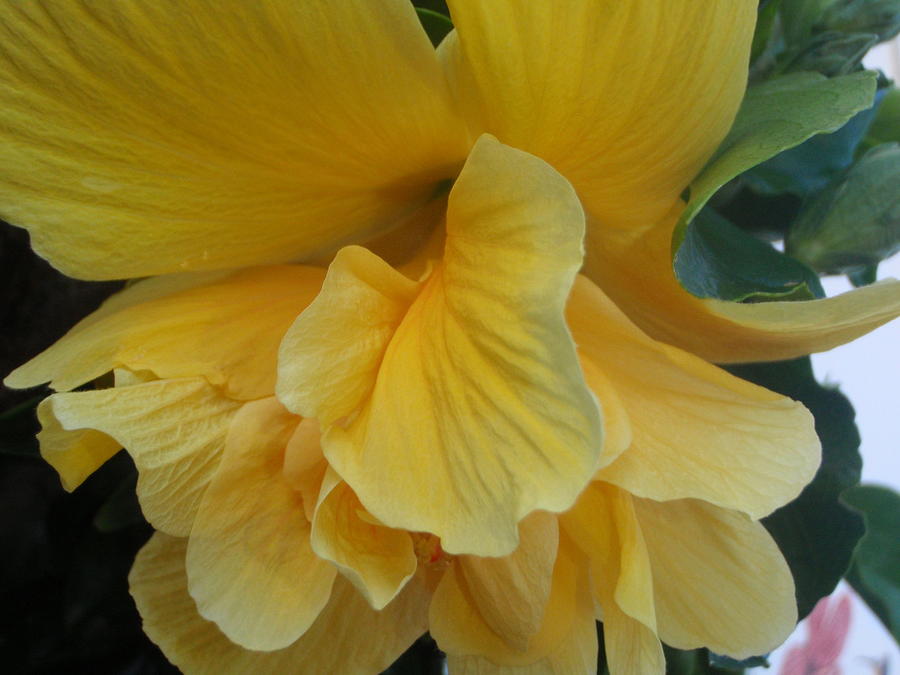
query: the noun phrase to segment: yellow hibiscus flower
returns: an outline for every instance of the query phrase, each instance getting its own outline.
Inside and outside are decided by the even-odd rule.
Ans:
[[[14,387],[49,381],[59,392],[40,405],[42,453],[72,489],[123,445],[138,465],[140,504],[158,533],[137,559],[131,583],[148,632],[172,660],[191,672],[379,672],[427,628],[447,652],[454,672],[592,672],[596,662],[595,605],[604,622],[609,660],[617,674],[663,672],[660,641],[743,656],[777,645],[795,623],[791,579],[780,553],[756,520],[794,497],[815,472],[819,449],[808,413],[799,404],[746,383],[653,336],[723,360],[785,358],[849,340],[900,311],[897,286],[887,284],[825,301],[744,306],[694,299],[676,284],[666,248],[683,190],[726,133],[743,92],[755,1],[662,3],[450,2],[456,29],[435,53],[405,0],[207,2],[10,2],[1,9],[0,215],[30,230],[36,250],[71,275],[95,279],[164,275],[132,285],[6,381]],[[113,369],[115,388],[67,392]],[[276,263],[325,260],[349,242],[327,268]]]

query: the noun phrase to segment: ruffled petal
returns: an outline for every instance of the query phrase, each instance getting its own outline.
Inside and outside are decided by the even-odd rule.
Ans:
[[[0,160],[0,217],[30,230],[34,249],[70,276],[98,279],[136,277],[200,269],[215,269],[302,259],[384,230],[431,197],[439,181],[453,176],[464,159],[470,142],[463,124],[455,115],[436,55],[406,0],[290,1],[205,0],[186,5],[178,0],[6,3],[0,11]]]
[[[431,603],[429,628],[439,647],[447,653],[450,668],[459,667],[465,673],[547,673],[594,673],[596,669],[597,641],[586,563],[570,542],[561,541],[553,573],[553,583],[540,629],[532,638],[524,651],[511,648],[485,621],[473,596],[475,590],[470,587],[462,570],[454,566],[447,570],[436,589]]]
[[[355,494],[332,470],[326,474],[312,526],[311,545],[316,554],[335,563],[347,579],[351,581],[377,611],[392,601],[416,572],[418,562],[409,533],[380,525],[366,513]]]
[[[322,286],[323,269],[299,266],[253,268],[234,273],[196,273],[140,281],[109,299],[101,308],[83,320],[57,343],[6,377],[6,386],[23,388],[49,381],[55,390],[70,390],[116,368],[153,372],[161,378],[202,376],[234,398],[247,400],[271,395],[274,390],[276,354],[280,340],[297,315],[311,302]]]
[[[813,477],[820,461],[820,445],[811,415],[801,404],[733,376],[695,356],[650,339],[632,324],[593,283],[580,276],[569,301],[568,320],[584,360],[588,359],[612,380],[630,419],[633,437],[631,446],[597,476],[636,495],[662,500],[692,497],[761,517],[794,498]]]
[[[302,419],[289,439],[285,449],[283,473],[286,483],[299,494],[302,500],[305,514],[308,520],[312,522],[322,485],[328,466],[321,449],[320,436],[320,429],[317,421],[313,419]]]
[[[227,639],[213,623],[202,618],[188,592],[184,565],[187,541],[156,533],[139,553],[129,577],[131,592],[143,620],[143,630],[182,671],[202,675],[220,675],[224,673],[338,673],[350,675],[373,675],[388,667],[426,630],[428,597],[424,584],[415,578],[397,598],[381,612],[374,611],[350,583],[340,578],[336,580],[328,603],[317,619],[301,638],[285,649],[267,652],[245,650]],[[297,587],[292,592],[302,593],[304,589]]]
[[[229,424],[241,404],[226,397],[200,378],[171,380],[161,380],[110,389],[54,394],[41,404],[41,414],[46,429],[39,434],[43,455],[60,473],[64,484],[74,487],[98,466],[104,454],[95,446],[84,448],[85,439],[97,439],[87,429],[104,434],[129,451],[139,472],[137,492],[144,515],[155,528],[177,536],[185,536],[190,533],[202,497],[219,463]],[[113,448],[109,441],[101,441],[108,452]],[[78,453],[70,458],[68,452]]]
[[[448,0],[456,30],[441,44],[440,53],[457,97],[474,132],[490,132],[506,143],[542,157],[573,182],[587,209],[601,221],[587,237],[603,237],[609,228],[635,228],[654,222],[672,206],[727,133],[743,96],[757,4],[754,0],[739,0],[723,3],[705,0],[608,2],[573,0],[563,3],[545,2]]]
[[[790,571],[776,544],[760,523],[752,521],[745,515],[693,500],[681,500],[662,503],[636,498],[635,508],[645,539],[653,571],[659,636],[666,643],[680,649],[692,649],[704,646],[715,652],[741,659],[769,652],[784,641],[795,627],[797,616],[793,582]]]
[[[310,627],[328,601],[336,571],[330,563],[317,557],[310,546],[310,524],[304,514],[300,497],[288,485],[282,475],[284,449],[299,420],[272,397],[243,405],[230,426],[222,461],[202,500],[189,540],[186,564],[190,592],[202,616],[216,623],[229,639],[245,648],[266,651],[288,647]]]
[[[554,565],[557,557],[559,535],[556,516],[544,512],[535,512],[520,522],[520,545],[511,555],[498,558],[487,558],[464,556],[458,558],[460,569],[482,618],[509,646],[522,651],[527,650],[530,640],[540,629],[552,585]]]
[[[697,298],[684,289],[675,277],[672,264],[671,238],[678,211],[654,228],[636,239],[612,237],[594,240],[588,251],[586,271],[636,324],[654,338],[694,353],[709,361],[721,363],[784,360],[827,350],[856,339],[900,315],[900,282],[890,279],[827,299],[746,303]]]
[[[334,265],[328,275],[343,275],[325,288],[356,288],[340,305],[329,295],[320,296],[290,329],[279,357],[279,395],[289,408],[303,415],[313,414],[332,401],[331,380],[308,379],[292,363],[311,363],[313,359],[338,362],[349,354],[357,358],[358,387],[341,376],[332,379],[351,392],[373,387],[362,408],[323,431],[322,446],[329,461],[356,493],[367,510],[387,526],[437,534],[446,552],[491,556],[507,554],[517,547],[517,522],[533,510],[565,511],[597,468],[602,442],[599,409],[585,382],[562,311],[581,259],[582,210],[569,184],[541,160],[505,146],[486,136],[479,140],[450,196],[444,257],[421,287],[387,344],[382,333],[372,330],[372,349],[366,335],[337,327],[392,324],[398,312],[393,289],[409,284],[358,249],[352,256],[369,261],[352,267],[366,274],[349,274],[350,265]],[[328,417],[348,412],[345,404],[328,412]],[[341,373],[355,372],[351,363],[343,363]]]

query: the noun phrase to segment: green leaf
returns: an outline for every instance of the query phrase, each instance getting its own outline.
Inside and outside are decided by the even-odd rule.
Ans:
[[[863,143],[868,148],[890,142],[900,142],[900,90],[892,87],[885,92],[884,97],[870,126]]]
[[[434,46],[437,47],[447,34],[453,29],[453,25],[449,17],[434,10],[420,7],[416,7],[416,11],[419,19],[426,33]]]
[[[810,612],[820,598],[830,594],[850,565],[854,548],[864,532],[863,518],[840,502],[841,492],[859,482],[861,459],[858,452],[859,435],[854,422],[854,411],[846,397],[837,390],[819,385],[815,380],[809,358],[783,362],[730,366],[728,371],[801,402],[814,414],[817,433],[822,443],[822,463],[812,483],[808,485],[797,499],[765,518],[763,523],[778,544],[790,567],[795,581],[799,616],[803,617]]]
[[[755,63],[767,51],[772,41],[781,0],[770,0],[760,6],[760,8],[752,44],[750,62]]]
[[[741,660],[736,660],[727,656],[716,654],[709,652],[709,664],[721,669],[733,672],[743,672],[746,668],[761,667],[768,668],[770,665],[768,659],[768,655],[756,656]]]
[[[842,273],[872,266],[900,250],[900,144],[890,143],[872,149],[844,174],[835,180],[806,204],[788,233],[786,240],[786,251],[822,273]]]
[[[809,299],[825,296],[817,276],[804,265],[778,251],[770,245],[750,235],[707,207],[703,209],[688,229],[685,238],[677,252],[674,261],[676,275],[684,288],[698,297],[709,297],[735,301],[747,301]]]
[[[816,71],[829,77],[850,73],[858,69],[864,56],[878,41],[877,35],[869,33],[845,33],[830,31],[815,36],[799,50],[786,56],[779,69],[783,72]]]
[[[825,11],[821,21],[828,29],[846,32],[865,32],[877,34],[879,42],[887,40],[896,35],[900,30],[900,0],[832,0],[830,7]]]
[[[886,487],[865,485],[851,488],[845,491],[842,498],[845,503],[862,512],[866,525],[866,532],[855,552],[853,564],[847,578],[850,583],[879,617],[895,639],[900,643],[900,561],[900,494]]]
[[[865,136],[875,117],[886,90],[882,89],[876,92],[874,104],[851,118],[847,123],[833,133],[816,135],[794,148],[788,150],[755,167],[744,175],[744,179],[758,192],[764,194],[790,193],[803,198],[823,188],[852,164]]]
[[[820,20],[823,12],[834,0],[792,0],[783,3],[781,10],[782,23],[786,41],[790,44],[798,44],[803,43],[811,37],[817,24]]]
[[[796,146],[816,134],[833,131],[845,124],[854,114],[871,106],[875,90],[875,73],[856,73],[831,79],[814,73],[796,73],[750,86],[730,132],[712,159],[691,186],[689,202],[677,225],[673,239],[673,249],[677,250],[686,233],[687,225],[719,188],[740,174],[786,149]]]

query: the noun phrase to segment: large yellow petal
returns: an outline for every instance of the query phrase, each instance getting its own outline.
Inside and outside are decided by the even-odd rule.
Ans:
[[[827,350],[851,341],[900,315],[900,282],[887,280],[827,299],[754,303],[740,303],[695,297],[683,288],[674,275],[671,253],[672,232],[679,208],[653,229],[636,238],[610,236],[590,240],[585,270],[633,321],[654,338],[692,352],[710,361],[721,363],[783,360]]]
[[[543,512],[535,512],[519,523],[520,543],[517,549],[507,556],[496,558],[462,556],[458,558],[460,569],[471,592],[471,596],[485,622],[510,646],[521,651],[527,650],[530,640],[540,629],[552,585],[554,565],[557,557],[559,536],[556,516]]]
[[[190,534],[186,564],[190,591],[202,616],[213,621],[234,642],[246,648],[267,651],[288,647],[312,625],[329,599],[336,571],[333,565],[315,555],[310,544],[310,523],[305,517],[300,496],[291,489],[282,475],[284,449],[299,420],[285,410],[274,397],[245,404],[234,418],[228,434],[222,460],[204,496]]]
[[[653,572],[659,636],[665,643],[681,649],[692,649],[703,646],[738,659],[769,652],[786,639],[793,629],[797,619],[793,581],[788,567],[777,546],[763,526],[738,513],[693,500],[681,500],[662,503],[636,498],[635,508],[646,543]]]
[[[129,577],[131,591],[143,620],[143,629],[171,661],[184,672],[201,675],[255,675],[263,673],[337,673],[349,675],[371,675],[387,668],[426,629],[428,597],[421,580],[414,579],[389,606],[380,612],[374,611],[349,583],[340,578],[336,580],[329,602],[318,618],[300,639],[285,649],[267,652],[245,650],[231,642],[210,622],[201,617],[188,591],[184,564],[187,542],[157,533],[139,553]],[[303,593],[303,588],[297,587],[292,592]]]
[[[474,132],[490,132],[504,142],[542,157],[572,181],[588,210],[600,220],[588,237],[604,237],[606,228],[639,227],[655,221],[672,206],[727,133],[743,95],[757,5],[755,0],[661,2],[657,0],[537,2],[526,0],[448,0],[456,30],[442,43],[440,52],[455,92]]]
[[[518,543],[517,521],[535,509],[562,511],[569,507],[597,467],[602,444],[599,408],[585,384],[572,339],[564,322],[563,308],[581,259],[582,210],[569,184],[543,161],[485,137],[479,139],[449,198],[445,257],[422,286],[379,360],[375,349],[358,349],[367,336],[328,328],[320,335],[304,313],[290,330],[279,356],[278,393],[290,409],[307,416],[331,400],[330,381],[308,380],[290,364],[295,360],[341,361],[347,353],[359,352],[359,378],[374,389],[357,414],[324,430],[321,444],[330,463],[355,491],[367,510],[390,527],[437,534],[446,552],[493,556],[510,553]],[[357,289],[339,305],[323,294],[310,308],[320,321],[353,327],[377,323],[385,316],[395,317],[390,289],[402,285],[398,272],[350,276],[347,266],[335,266],[328,273],[346,277],[325,287],[338,288],[351,281]],[[385,338],[373,331],[379,351]],[[308,392],[311,396],[295,399],[291,392]],[[380,365],[373,384],[371,368]],[[371,300],[380,297],[382,305],[370,306]],[[340,369],[350,374],[350,363]]]
[[[374,609],[381,610],[392,601],[416,572],[418,563],[410,533],[376,524],[364,510],[355,494],[333,471],[329,470],[322,485],[322,491],[312,524],[311,545],[316,554],[335,563],[345,575],[367,599]]]
[[[322,485],[328,466],[321,449],[319,424],[313,419],[303,419],[294,431],[285,448],[283,473],[286,481],[301,497],[306,518],[312,522]]]
[[[632,443],[614,462],[600,471],[597,476],[637,495],[662,500],[692,497],[761,517],[794,498],[814,476],[820,460],[820,448],[812,416],[801,404],[733,376],[695,356],[651,339],[634,326],[598,288],[584,277],[579,277],[569,302],[568,319],[583,359],[588,359],[612,380],[631,421]]]
[[[156,528],[177,536],[185,536],[190,532],[202,497],[219,463],[229,423],[241,404],[226,397],[200,377],[172,380],[162,380],[109,389],[55,394],[42,403],[41,413],[46,429],[39,434],[44,457],[60,471],[64,484],[73,488],[101,463],[104,456],[92,448],[84,449],[86,429],[101,432],[126,448],[134,460],[139,472],[137,491],[145,517]],[[70,452],[78,453],[73,459],[65,456]]]
[[[230,274],[212,273],[185,274],[142,281],[115,295],[54,345],[9,375],[5,382],[7,386],[21,388],[49,381],[56,390],[69,390],[116,368],[124,367],[134,371],[151,371],[161,378],[202,376],[234,398],[249,399],[270,396],[274,390],[276,356],[279,342],[292,321],[311,302],[320,288],[325,273],[317,268],[298,266],[280,266],[249,269]]]
[[[437,184],[457,172],[468,148],[468,135],[454,114],[436,55],[406,0],[258,0],[204,0],[186,5],[178,0],[77,0],[4,3],[0,13],[0,216],[31,231],[34,248],[68,275],[94,279],[144,276],[193,269],[212,269],[299,259],[381,231],[431,196]]]
[[[446,652],[451,669],[458,666],[465,673],[524,673],[530,675],[541,673],[596,673],[597,642],[586,562],[570,542],[562,540],[553,572],[553,586],[544,612],[540,630],[532,637],[526,650],[514,649],[494,632],[481,613],[474,597],[475,589],[471,587],[461,569],[455,565],[447,570],[434,593],[429,613],[429,628],[440,648]]]

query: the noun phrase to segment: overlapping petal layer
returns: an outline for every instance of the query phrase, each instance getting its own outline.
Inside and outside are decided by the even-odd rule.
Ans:
[[[114,445],[127,448],[139,472],[137,491],[145,516],[155,528],[177,536],[185,536],[190,532],[204,492],[219,463],[229,425],[241,404],[224,396],[200,377],[159,380],[100,390],[54,394],[42,403],[41,417],[45,430],[39,434],[42,454],[60,473],[65,486],[73,488],[111,456]],[[98,434],[114,439],[115,443],[99,440]]]
[[[527,650],[519,650],[512,647],[495,631],[481,613],[465,568],[452,567],[444,575],[433,596],[429,612],[429,629],[447,655],[450,668],[460,667],[464,673],[588,673],[596,672],[597,642],[586,565],[583,558],[570,542],[561,541],[553,570],[552,585],[539,630],[531,637]],[[479,560],[472,560],[472,566],[477,565]]]
[[[653,0],[622,2],[579,0],[561,3],[520,0],[448,0],[456,30],[447,37],[439,50],[456,96],[474,133],[490,132],[504,142],[544,158],[574,184],[588,212],[599,220],[587,238],[603,238],[607,228],[639,228],[657,221],[672,205],[726,135],[743,95],[757,3],[753,0],[660,2]]]
[[[229,429],[221,462],[203,497],[190,533],[186,564],[190,593],[197,603],[200,614],[216,623],[231,641],[249,649],[272,650],[288,647],[309,628],[329,599],[336,569],[314,553],[310,545],[310,523],[305,517],[300,495],[290,488],[282,473],[285,447],[298,422],[273,396],[246,404],[237,412]]]
[[[636,236],[612,236],[590,240],[586,259],[586,271],[630,318],[655,339],[674,345],[717,363],[783,360],[826,350],[851,341],[900,315],[900,282],[887,280],[827,299],[754,303],[741,303],[695,297],[681,286],[673,271],[671,249],[672,234],[680,207],[653,228]]]
[[[202,377],[236,399],[253,399],[273,394],[275,377],[274,365],[280,338],[300,312],[311,302],[321,287],[324,270],[302,266],[270,266],[225,273],[202,273],[167,276],[138,282],[112,297],[51,347],[10,374],[4,382],[10,387],[28,387],[49,381],[55,390],[70,390],[116,368],[153,372],[159,378]]]
[[[516,548],[518,521],[534,509],[565,510],[596,469],[602,445],[599,410],[585,383],[562,310],[581,259],[582,211],[569,184],[542,161],[484,136],[477,144],[450,196],[444,257],[417,288],[363,249],[343,251],[332,267],[322,293],[290,329],[280,350],[278,397],[297,414],[339,421],[323,430],[322,446],[330,463],[352,487],[367,510],[388,526],[437,534],[446,551],[501,556]],[[335,406],[331,385],[355,394]],[[346,374],[357,373],[360,386],[349,386]],[[339,330],[343,326],[366,328],[365,333]]]
[[[611,464],[599,472],[600,477],[637,495],[662,500],[692,497],[761,517],[794,498],[813,477],[820,461],[820,447],[811,414],[797,402],[740,379],[688,353],[650,339],[629,321],[599,288],[584,277],[579,277],[570,296],[567,318],[583,359],[592,362],[613,384],[631,423],[631,446]]]
[[[327,605],[317,619],[301,638],[285,649],[267,652],[245,650],[227,639],[213,623],[202,618],[188,592],[185,564],[187,541],[157,533],[139,553],[129,578],[132,594],[143,619],[143,627],[148,636],[161,647],[169,659],[185,672],[212,675],[228,672],[247,673],[333,673],[366,674],[382,672],[427,628],[427,595],[423,583],[417,579],[407,585],[395,601],[379,612],[373,611],[350,583],[338,577]],[[379,639],[360,639],[376,635]]]
[[[470,147],[467,133],[453,111],[440,66],[409,2],[402,0],[258,0],[203,0],[186,5],[178,0],[42,1],[5,3],[0,12],[0,217],[30,230],[34,248],[69,275],[94,279],[135,277],[188,270],[223,268],[300,259],[382,231],[430,197],[438,181],[454,176]]]

